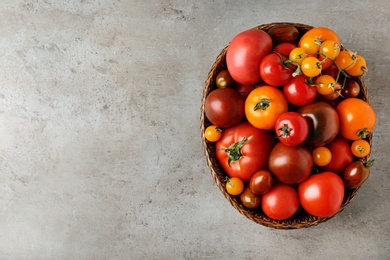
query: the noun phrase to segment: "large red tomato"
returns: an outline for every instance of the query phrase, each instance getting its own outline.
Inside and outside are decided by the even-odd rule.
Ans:
[[[216,143],[216,155],[219,162],[223,168],[230,177],[237,177],[245,182],[249,182],[253,174],[262,169],[267,169],[268,165],[268,158],[271,151],[275,144],[275,139],[271,132],[259,129],[246,122],[244,122],[223,130],[221,138]]]
[[[233,38],[227,49],[226,58],[227,67],[230,74],[235,81],[243,85],[249,85],[257,82],[261,79],[259,68],[261,60],[272,50],[272,39],[267,33],[261,30],[251,29],[240,33]]]
[[[306,180],[299,184],[298,190],[300,202],[303,208],[310,214],[314,216],[321,217],[328,217],[332,216],[338,212],[342,204],[344,196],[344,184],[342,179],[336,174],[332,172],[323,172],[325,173],[315,174],[306,179]]]

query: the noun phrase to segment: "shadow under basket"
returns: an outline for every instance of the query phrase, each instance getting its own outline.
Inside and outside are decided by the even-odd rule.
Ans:
[[[344,209],[349,204],[356,194],[358,189],[345,190],[344,198],[341,206],[338,212],[333,216],[325,218],[317,217],[309,214],[301,208],[298,211],[293,217],[282,221],[271,219],[264,214],[260,207],[256,209],[249,209],[243,206],[240,200],[239,196],[233,196],[227,193],[225,186],[226,186],[226,174],[220,165],[216,157],[215,144],[206,140],[204,134],[205,129],[211,124],[206,117],[204,111],[204,107],[206,98],[211,91],[217,88],[215,81],[218,73],[227,68],[226,63],[226,53],[229,45],[227,45],[217,57],[207,77],[203,93],[201,108],[200,127],[201,134],[204,153],[213,178],[217,186],[225,197],[236,210],[249,219],[261,225],[278,229],[292,229],[305,228],[317,225],[326,221],[333,217]],[[282,24],[295,26],[299,32],[299,39],[304,33],[313,28],[312,26],[296,23],[271,23],[258,26],[251,29],[262,30],[266,32],[276,25]],[[369,103],[367,89],[363,80],[360,76],[353,79],[360,85],[361,91],[359,98]],[[372,142],[372,136],[370,135],[367,139],[371,146]]]

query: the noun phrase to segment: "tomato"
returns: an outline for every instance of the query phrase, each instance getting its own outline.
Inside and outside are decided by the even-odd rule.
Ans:
[[[299,35],[299,33],[298,29],[294,26],[286,24],[277,24],[270,28],[267,32],[271,37],[273,41],[273,42],[278,43],[282,42],[282,43],[286,42],[290,43],[295,41]]]
[[[338,82],[334,82],[336,83],[333,86],[333,92],[329,94],[325,95],[324,96],[325,99],[331,100],[335,100],[341,95],[341,91],[342,87]]]
[[[250,92],[245,102],[245,114],[248,121],[254,126],[261,129],[268,130],[273,130],[277,119],[281,114],[288,111],[288,104],[282,92],[278,89],[274,87],[270,86],[263,86],[256,88]]]
[[[339,68],[343,70],[350,68],[355,64],[356,60],[356,54],[353,52],[349,50],[341,50],[339,54],[335,60],[336,63]]]
[[[222,129],[214,125],[212,125],[207,127],[204,134],[206,139],[211,142],[215,142],[219,140],[222,134]]]
[[[326,69],[333,65],[334,64],[333,60],[337,57],[340,51],[340,44],[332,40],[325,40],[323,43],[322,41],[319,51],[320,52],[319,59],[322,63],[322,70]]]
[[[268,158],[271,151],[275,144],[275,139],[271,133],[271,132],[256,128],[247,122],[243,122],[231,127],[223,130],[221,138],[216,143],[216,156],[218,161],[229,177],[233,178],[234,177],[240,178],[243,182],[249,182],[253,174],[262,169],[266,169],[268,164]]]
[[[351,150],[353,155],[359,158],[361,158],[365,157],[370,154],[371,148],[370,144],[366,140],[360,139],[359,140],[355,140],[351,145]]]
[[[339,174],[341,174],[344,170],[354,159],[353,155],[351,151],[351,146],[348,140],[338,135],[333,139],[334,140],[325,146],[331,151],[332,157],[330,162],[327,166],[323,167],[319,167],[320,172],[321,171],[330,171]]]
[[[279,181],[288,184],[296,184],[301,182],[309,176],[311,172],[313,166],[313,162],[311,153],[307,146],[301,144],[294,146],[288,146],[279,141],[272,150],[269,156],[269,160],[268,165],[269,169]]]
[[[339,117],[340,125],[340,134],[347,139],[352,140],[356,140],[360,138],[364,138],[373,131],[376,121],[376,114],[372,107],[366,102],[360,99],[356,98],[347,98],[339,103],[336,109]]]
[[[360,92],[360,87],[359,85],[355,80],[351,79],[347,79],[341,91],[341,95],[345,98],[347,98],[358,97],[358,96]]]
[[[315,99],[317,91],[315,86],[311,86],[308,84],[304,75],[298,75],[290,80],[290,81],[283,86],[283,92],[288,102],[296,106],[302,106],[306,105],[310,103]]]
[[[307,54],[314,54],[318,53],[321,43],[322,42],[312,36],[308,36],[299,41],[299,47],[303,49],[304,49]]]
[[[366,181],[370,174],[370,168],[373,164],[373,161],[361,162],[363,161],[355,161],[350,164],[347,167],[344,171],[342,175],[342,177],[346,189],[354,189],[359,187]]]
[[[321,72],[322,68],[322,64],[317,58],[309,56],[302,60],[301,67],[302,73],[308,77],[314,77],[318,76]]]
[[[249,93],[253,90],[254,86],[252,85],[239,85],[233,88],[238,91],[244,99],[245,100]]]
[[[321,74],[323,75],[327,75],[332,76],[335,80],[338,76],[340,80],[340,74],[339,76],[340,72],[337,66],[332,62],[332,64],[330,66],[325,69],[323,65],[323,68]]]
[[[250,190],[254,193],[260,195],[262,195],[269,191],[269,190],[272,186],[273,182],[273,177],[271,173],[267,170],[261,170],[257,172],[251,177],[251,179],[249,185]]]
[[[218,88],[233,87],[237,84],[233,79],[229,73],[227,69],[220,71],[217,75],[216,80],[216,84]]]
[[[314,216],[321,217],[330,217],[338,212],[342,204],[344,196],[344,185],[342,180],[339,176],[332,172],[325,172],[323,173],[315,174],[306,179],[306,180],[299,184],[298,190],[300,202],[303,208],[310,214]]]
[[[367,67],[366,60],[360,55],[357,54],[356,57],[356,61],[354,65],[349,68],[346,69],[346,71],[349,75],[354,76],[362,76],[367,70],[368,72]]]
[[[314,38],[321,40],[319,41],[332,40],[336,42],[336,43],[340,44],[340,40],[337,34],[332,30],[328,28],[322,27],[315,27],[306,32],[301,38],[300,41],[301,42],[307,37],[316,37]]]
[[[226,185],[226,190],[229,194],[234,195],[238,195],[242,193],[244,189],[244,184],[242,180],[238,178],[232,177],[234,178],[228,178],[227,176]]]
[[[262,197],[259,195],[253,193],[249,188],[250,187],[246,187],[240,196],[240,199],[243,205],[247,208],[252,209],[256,208],[260,206],[262,201]]]
[[[309,125],[309,133],[305,143],[315,147],[323,146],[332,141],[337,135],[339,131],[339,118],[337,113],[335,109],[328,104],[324,102],[315,102],[300,108],[296,111],[301,114],[307,121]]]
[[[298,210],[300,206],[298,194],[296,190],[292,187],[288,185],[284,184],[277,184],[269,191],[263,196],[261,204],[264,213],[269,217],[276,220],[284,220],[289,218],[293,216]]]
[[[332,76],[326,75],[322,75],[317,78],[316,78],[315,82],[317,90],[318,93],[322,95],[329,95],[334,93],[334,87],[336,83],[336,81]]]
[[[282,114],[278,118],[275,124],[275,131],[278,138],[281,142],[289,146],[294,146],[300,144],[305,141],[308,135],[309,129],[308,123],[304,117],[298,113],[290,111]]]
[[[222,128],[226,128],[231,126],[239,122],[244,116],[244,101],[240,94],[235,90],[231,88],[220,88],[212,91],[209,94],[206,98],[204,108],[205,114],[208,120],[214,125],[218,126]]]
[[[291,50],[291,51],[289,55],[289,59],[298,63],[299,64],[301,64],[303,59],[309,56],[305,51],[304,49],[298,47]]]
[[[227,49],[226,58],[227,67],[230,74],[235,81],[243,85],[253,84],[259,81],[261,77],[260,75],[259,68],[261,60],[272,50],[272,39],[267,33],[261,30],[251,29],[240,33],[233,38]]]
[[[312,153],[313,161],[316,165],[321,166],[325,166],[329,164],[332,158],[332,155],[329,149],[325,147],[318,147],[314,149]]]
[[[261,77],[266,84],[273,86],[279,86],[283,85],[289,81],[292,77],[294,70],[285,63],[285,59],[280,54],[276,53],[271,53],[264,57],[260,64],[260,73]]]
[[[296,46],[296,45],[286,42],[284,42],[277,45],[273,48],[273,52],[279,53],[285,57],[289,57],[290,52],[297,47]]]

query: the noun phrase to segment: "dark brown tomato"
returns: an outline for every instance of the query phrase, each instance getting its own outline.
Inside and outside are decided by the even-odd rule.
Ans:
[[[290,42],[294,42],[297,38],[299,36],[299,32],[297,28],[294,26],[286,24],[279,24],[269,29],[268,33],[271,37],[273,41],[273,42],[277,43]]]
[[[301,182],[307,178],[310,174],[312,170],[313,166],[313,161],[311,153],[308,147],[302,144],[295,146],[288,146],[280,142],[273,148],[270,154],[269,159],[269,169],[279,181],[288,184],[297,184]]]
[[[354,189],[359,187],[366,181],[370,174],[370,167],[372,166],[373,162],[373,161],[364,162],[360,161],[355,161],[353,162],[347,166],[342,175],[342,178],[346,189]]]
[[[256,194],[251,191],[249,187],[246,187],[240,196],[240,199],[243,205],[247,208],[252,209],[256,208],[261,205],[262,198],[261,196]]]
[[[347,79],[345,84],[341,92],[341,95],[345,98],[353,98],[358,96],[360,92],[360,87],[359,85],[355,80],[351,79]]]
[[[244,107],[244,101],[241,95],[235,90],[231,88],[220,88],[214,90],[210,92],[205,101],[204,110],[206,116],[212,124],[217,126],[221,128],[227,128],[236,124],[241,121],[245,114]]]
[[[323,102],[316,102],[305,106],[298,109],[298,113],[300,113],[307,121],[309,125],[309,134],[305,142],[309,145],[316,147],[323,146],[332,141],[337,135],[339,131],[339,119],[338,115],[336,111],[332,106],[327,103]]]
[[[216,84],[218,88],[235,87],[237,84],[234,80],[229,73],[227,69],[220,71],[217,75],[216,80]]]
[[[260,195],[262,195],[269,191],[272,186],[273,182],[273,177],[271,173],[267,170],[261,170],[257,172],[251,177],[251,179],[249,185],[250,188],[253,193]]]

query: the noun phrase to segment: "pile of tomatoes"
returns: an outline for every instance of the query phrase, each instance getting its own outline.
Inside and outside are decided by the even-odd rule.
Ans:
[[[372,107],[362,97],[361,88],[357,81],[367,70],[367,64],[362,56],[342,46],[338,35],[329,28],[317,27],[309,30],[300,36],[295,26],[279,24],[267,31],[252,29],[242,32],[233,38],[226,52],[226,69],[219,72],[215,80],[216,87],[206,96],[204,108],[205,115],[212,124],[206,128],[204,135],[208,142],[215,142],[215,151],[218,161],[226,173],[226,191],[233,196],[238,196],[244,206],[250,209],[260,209],[271,219],[284,220],[294,216],[300,207],[313,216],[322,217],[330,217],[338,212],[342,204],[346,189],[355,189],[360,187],[369,175],[373,161],[367,160],[371,148],[368,137],[372,132],[376,123],[376,114]]]

